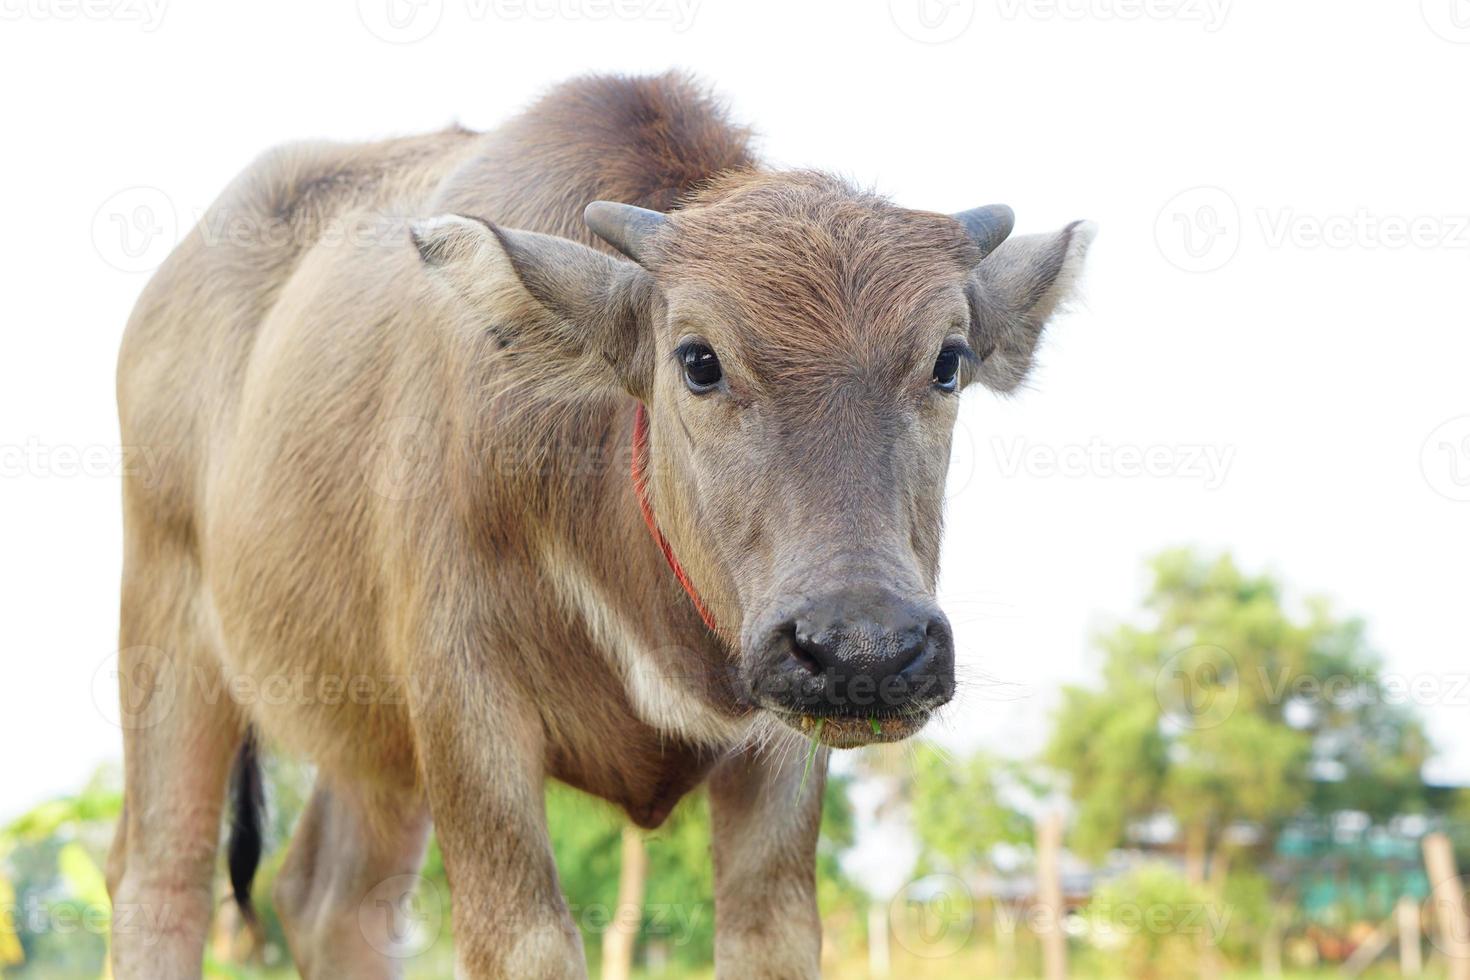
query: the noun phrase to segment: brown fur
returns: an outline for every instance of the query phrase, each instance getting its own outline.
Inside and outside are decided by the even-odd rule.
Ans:
[[[270,152],[231,185],[148,285],[127,328],[118,369],[123,439],[161,454],[158,471],[126,483],[122,645],[124,693],[161,678],[169,708],[126,731],[127,802],[108,873],[115,901],[173,910],[163,932],[114,934],[116,977],[198,976],[225,773],[247,723],[280,749],[311,758],[322,775],[279,887],[296,958],[306,976],[330,975],[337,949],[359,976],[396,976],[397,962],[358,942],[358,904],[374,884],[416,865],[432,812],[454,889],[455,941],[462,976],[580,976],[580,943],[559,890],[542,813],[542,781],[552,776],[622,806],[637,824],[656,827],[681,797],[711,773],[722,976],[813,976],[817,946],[813,867],[819,792],[798,793],[796,741],[740,689],[740,637],[795,578],[880,577],[915,595],[932,593],[937,570],[940,498],[955,399],[930,392],[927,373],[946,335],[983,328],[966,305],[979,255],[952,220],[896,207],[825,176],[760,171],[741,130],[690,80],[672,75],[648,79],[589,78],[564,86],[494,133],[452,131],[367,145],[307,144]],[[644,526],[627,476],[634,394],[652,407],[652,499],[659,521],[721,622],[719,636],[704,628]],[[600,198],[678,211],[648,271],[610,258],[579,221],[584,204]],[[682,402],[669,350],[691,328],[718,344],[731,382],[726,404]],[[406,221],[449,211],[492,221],[440,224],[413,248]],[[1016,311],[1056,304],[1051,279]],[[219,693],[219,682],[255,683],[258,694]],[[264,693],[281,677],[302,685],[283,698]],[[741,423],[739,405],[763,405],[760,423]]]

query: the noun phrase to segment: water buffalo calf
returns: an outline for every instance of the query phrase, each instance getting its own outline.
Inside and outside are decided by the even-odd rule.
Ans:
[[[943,488],[960,391],[974,383],[1005,392],[1023,380],[1044,325],[1071,290],[1093,232],[1081,222],[1051,234],[1010,238],[1012,213],[997,205],[950,215],[905,209],[829,175],[763,168],[742,129],[693,81],[673,76],[576,79],[493,132],[451,130],[369,144],[303,143],[269,151],[233,181],[147,285],[125,331],[117,379],[123,437],[159,461],[126,481],[120,657],[126,752],[125,811],[107,869],[114,902],[153,914],[117,917],[111,950],[117,979],[199,977],[222,814],[233,764],[237,817],[230,867],[243,901],[259,854],[256,741],[311,760],[319,776],[276,887],[295,962],[306,977],[397,977],[402,960],[382,889],[413,879],[433,820],[452,886],[454,951],[462,978],[584,976],[581,940],[560,890],[545,822],[542,784],[549,776],[616,804],[639,826],[656,827],[690,789],[707,785],[713,818],[718,972],[727,977],[812,977],[820,967],[813,871],[826,749],[801,787],[805,738],[839,748],[913,734],[954,692],[952,629],[935,603]]]

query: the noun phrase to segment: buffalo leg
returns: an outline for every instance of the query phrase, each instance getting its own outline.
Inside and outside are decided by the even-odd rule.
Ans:
[[[321,776],[295,830],[285,863],[275,883],[274,895],[291,951],[302,977],[310,979],[346,976],[368,980],[394,980],[402,975],[405,962],[439,940],[448,899],[418,878],[430,827],[426,805],[411,791],[331,785]]]
[[[712,774],[710,782],[716,902],[716,976],[757,980],[794,980],[819,976],[821,929],[816,900],[815,862],[826,766],[826,751],[820,752],[802,786],[803,753],[748,749],[725,760]]]
[[[573,923],[560,888],[545,820],[542,728],[540,718],[514,685],[491,675],[483,660],[422,671],[421,677],[434,679],[415,688],[414,723],[437,834],[453,889],[453,917],[457,977],[463,980],[557,980],[587,976],[580,934]]]
[[[125,754],[124,808],[107,863],[109,889],[113,903],[111,954],[116,980],[187,980],[200,977],[206,936],[213,906],[212,893],[228,772],[243,733],[239,709],[223,692],[218,662],[201,631],[196,567],[187,556],[169,563],[161,546],[151,553],[147,569],[131,559],[124,571],[120,650],[117,663]]]

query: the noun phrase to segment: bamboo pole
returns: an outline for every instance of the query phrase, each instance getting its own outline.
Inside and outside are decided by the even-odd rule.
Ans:
[[[1400,972],[1403,977],[1409,980],[1421,976],[1423,969],[1421,942],[1421,917],[1419,904],[1408,896],[1402,896],[1396,904]]]
[[[1447,980],[1470,980],[1470,919],[1467,915],[1464,882],[1458,877],[1451,841],[1442,833],[1431,833],[1423,839],[1424,858],[1431,887],[1431,901],[1437,926],[1438,940],[1436,944],[1447,960]]]
[[[997,947],[997,975],[1004,980],[1010,980],[1017,972],[1016,936],[1017,922],[1020,917],[1019,911],[1001,898],[994,899],[996,911],[994,923]]]
[[[875,901],[870,903],[868,911],[868,939],[869,975],[876,980],[886,980],[891,974],[891,963],[889,937],[889,923],[888,908]]]
[[[636,938],[641,927],[642,909],[647,871],[647,855],[643,840],[639,832],[630,825],[623,828],[617,906],[602,940],[602,980],[627,980],[631,975]]]
[[[1268,978],[1279,978],[1282,974],[1282,953],[1284,942],[1284,933],[1290,918],[1292,907],[1284,898],[1274,903],[1262,945],[1262,974]]]
[[[1065,980],[1067,972],[1066,943],[1063,922],[1065,911],[1060,868],[1063,831],[1063,819],[1059,812],[1054,811],[1047,814],[1037,825],[1037,880],[1038,924],[1043,956],[1043,977],[1047,980]]]

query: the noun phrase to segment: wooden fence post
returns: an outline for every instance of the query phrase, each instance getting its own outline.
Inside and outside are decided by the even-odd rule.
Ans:
[[[1423,839],[1424,858],[1431,888],[1431,899],[1438,938],[1437,947],[1447,957],[1447,980],[1470,980],[1470,919],[1467,915],[1464,882],[1458,877],[1452,845],[1448,837],[1442,833],[1431,833]]]
[[[1404,978],[1417,978],[1422,974],[1423,966],[1421,943],[1421,924],[1420,905],[1407,895],[1401,897],[1396,906],[1400,971]]]
[[[631,974],[636,939],[641,927],[642,909],[647,871],[647,854],[642,837],[636,829],[629,825],[623,828],[617,905],[602,939],[602,980],[628,980]]]
[[[868,945],[869,975],[876,980],[884,980],[891,976],[891,964],[889,934],[889,911],[891,907],[875,901],[870,901],[868,912]]]
[[[1063,819],[1060,812],[1051,811],[1037,825],[1037,900],[1039,908],[1037,917],[1043,956],[1043,977],[1047,980],[1065,980],[1067,972],[1066,934],[1064,928],[1065,909],[1061,876],[1061,856],[1063,833]]]

